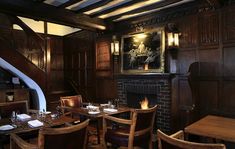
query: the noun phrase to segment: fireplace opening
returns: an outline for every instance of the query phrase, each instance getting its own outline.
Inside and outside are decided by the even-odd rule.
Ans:
[[[136,108],[140,109],[141,107],[140,102],[144,100],[146,97],[148,100],[149,107],[152,107],[157,104],[157,95],[153,94],[144,94],[134,93],[128,92],[127,95],[127,103],[128,107],[135,108]]]

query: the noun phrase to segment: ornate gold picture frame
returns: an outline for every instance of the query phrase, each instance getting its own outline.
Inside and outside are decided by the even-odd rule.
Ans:
[[[144,73],[148,72],[155,73],[163,73],[164,71],[164,66],[165,62],[164,58],[165,52],[165,34],[164,29],[160,28],[158,29],[142,33],[135,34],[131,35],[126,35],[122,37],[121,56],[121,67],[122,65],[121,72],[124,73]]]

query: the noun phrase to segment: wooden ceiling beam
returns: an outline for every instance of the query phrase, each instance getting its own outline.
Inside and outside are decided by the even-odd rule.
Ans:
[[[95,3],[82,8],[78,9],[74,12],[79,13],[80,13],[88,11],[102,6],[107,4],[113,0],[102,0],[100,1]]]
[[[143,12],[150,11],[150,10],[160,8],[171,4],[175,4],[174,3],[182,1],[183,0],[165,0],[167,1],[162,1],[155,3],[151,5],[146,6],[135,9],[124,13],[121,13],[117,15],[110,17],[106,19],[108,21],[117,19],[121,17],[122,16],[126,15],[130,15]]]
[[[101,30],[106,30],[106,26],[102,19],[96,18],[91,18],[86,15],[80,14],[76,14],[68,10],[60,8],[58,8],[54,6],[43,3],[37,3],[32,1],[26,0],[0,0],[0,12],[15,15],[26,17],[39,20],[55,23],[76,27],[83,29],[94,30],[98,29]]]
[[[95,13],[91,15],[88,16],[95,17],[100,16],[100,15],[109,13],[114,11],[120,8],[130,6],[137,3],[142,2],[147,0],[133,0],[128,2],[127,2],[119,5],[105,10]]]
[[[70,0],[58,6],[61,8],[65,8],[79,2],[83,0]]]

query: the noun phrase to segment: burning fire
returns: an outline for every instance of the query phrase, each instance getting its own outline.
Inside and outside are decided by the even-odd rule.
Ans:
[[[147,97],[145,97],[144,100],[140,101],[141,109],[148,109],[148,102],[149,104]]]

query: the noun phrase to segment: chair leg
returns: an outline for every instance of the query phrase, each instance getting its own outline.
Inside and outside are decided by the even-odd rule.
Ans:
[[[98,144],[100,144],[100,135],[99,124],[99,120],[97,120],[96,125],[97,132],[97,136]]]
[[[107,148],[106,142],[104,137],[102,143],[102,148],[104,149],[108,149]]]

